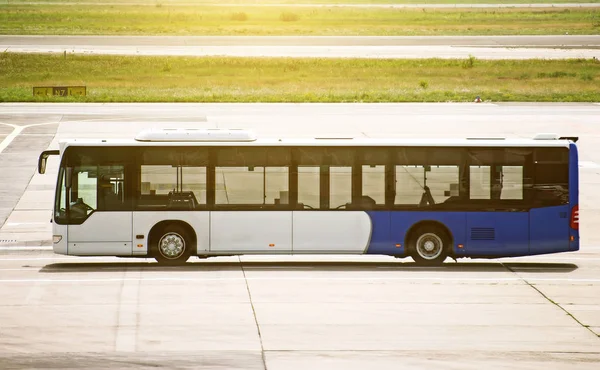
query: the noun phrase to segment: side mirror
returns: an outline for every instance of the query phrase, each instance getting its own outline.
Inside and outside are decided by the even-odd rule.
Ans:
[[[46,150],[48,151],[43,151],[40,155],[38,161],[38,171],[40,174],[44,174],[46,170],[47,158],[51,155],[59,155],[59,151],[57,150]]]

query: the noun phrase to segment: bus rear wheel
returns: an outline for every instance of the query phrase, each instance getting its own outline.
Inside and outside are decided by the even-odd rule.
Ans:
[[[191,247],[190,239],[187,235],[186,230],[176,225],[164,227],[158,235],[153,244],[152,253],[153,256],[159,263],[167,265],[177,265],[184,264],[189,258],[191,254]]]
[[[437,227],[421,227],[412,234],[411,240],[409,245],[410,249],[410,255],[417,264],[431,266],[441,265],[447,257],[448,253],[449,238],[444,231]]]

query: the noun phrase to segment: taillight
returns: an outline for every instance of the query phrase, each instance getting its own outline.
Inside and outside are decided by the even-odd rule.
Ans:
[[[579,212],[578,205],[575,205],[572,209],[571,213],[570,226],[573,229],[578,230],[579,228]]]

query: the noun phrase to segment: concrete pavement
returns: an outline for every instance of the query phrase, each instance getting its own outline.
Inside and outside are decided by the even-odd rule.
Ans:
[[[600,177],[600,136],[597,125],[600,104],[159,104],[0,104],[0,121],[7,124],[49,123],[24,130],[6,148],[20,149],[19,156],[8,160],[7,174],[19,167],[31,177],[39,151],[56,147],[58,137],[130,137],[145,127],[228,127],[251,128],[261,137],[365,136],[446,137],[500,136],[529,137],[542,131],[580,136],[580,192],[582,247],[581,252],[488,261],[461,260],[438,268],[420,268],[406,260],[377,256],[265,256],[221,257],[201,261],[194,259],[184,267],[163,267],[144,259],[82,258],[55,255],[49,250],[22,249],[28,245],[50,244],[50,216],[57,163],[50,159],[47,175],[35,174],[22,195],[11,195],[18,203],[0,230],[0,368],[138,368],[142,367],[230,369],[420,369],[424,368],[499,369],[597,369],[600,360],[600,236],[595,232],[600,218],[600,196],[596,190]],[[17,181],[0,177],[0,190]]]
[[[403,37],[399,36],[355,36],[340,37],[330,36],[246,36],[242,37],[228,36],[22,36],[0,36],[0,49],[7,52],[30,53],[60,53],[126,55],[220,56],[259,57],[318,57],[389,58],[467,58],[471,55],[483,59],[521,59],[538,58],[553,59],[576,58],[600,58],[600,36],[591,35],[577,36],[426,36]]]
[[[596,369],[600,361],[598,300],[600,285],[598,275],[600,250],[596,247],[590,260],[570,260],[570,255],[506,261],[453,263],[440,268],[419,268],[409,263],[399,263],[388,257],[241,257],[217,258],[176,268],[164,268],[152,263],[123,261],[113,258],[62,258],[46,252],[14,252],[0,256],[0,283],[4,298],[0,306],[3,339],[0,343],[0,368],[9,369],[26,367],[93,368],[133,367],[271,369],[458,368]]]

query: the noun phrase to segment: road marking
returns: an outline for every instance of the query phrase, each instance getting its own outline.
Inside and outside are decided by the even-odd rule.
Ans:
[[[24,128],[24,126],[19,126],[11,124],[4,123],[0,123],[7,126],[13,127],[13,131],[0,143],[0,153],[2,153],[5,148],[17,137]]]
[[[49,122],[24,125],[23,126],[0,122],[1,126],[2,125],[13,127],[13,131],[0,143],[0,153],[2,153],[4,149],[9,146],[12,141],[25,129],[31,127],[40,126],[59,123],[57,122]]]

